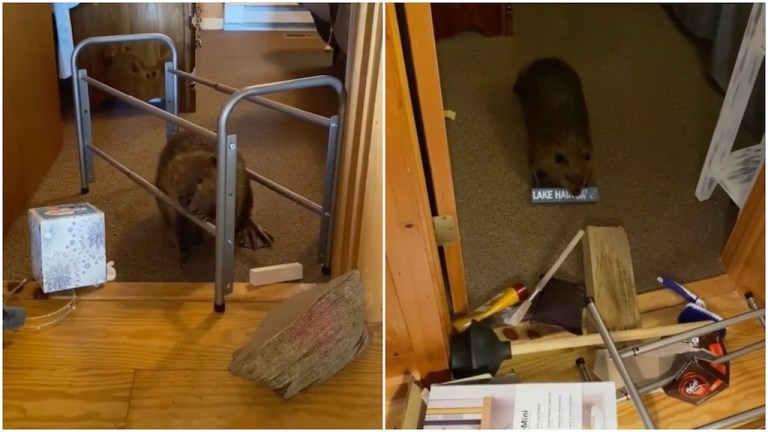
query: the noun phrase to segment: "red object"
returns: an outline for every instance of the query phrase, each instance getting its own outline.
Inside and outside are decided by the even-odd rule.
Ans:
[[[512,285],[515,290],[521,302],[526,300],[529,297],[530,293],[527,287],[520,283],[519,283]]]
[[[664,387],[665,393],[670,396],[695,405],[701,404],[727,388],[729,384],[729,362],[717,363],[698,358],[694,355],[682,367],[673,381]],[[726,355],[726,351],[717,331],[708,335],[699,338],[698,347],[718,356]]]

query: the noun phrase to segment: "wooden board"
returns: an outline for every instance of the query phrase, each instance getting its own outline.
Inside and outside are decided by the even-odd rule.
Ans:
[[[53,429],[65,426],[72,429],[117,429],[124,428],[134,376],[134,370],[45,369],[37,368],[5,370],[3,376],[3,428],[34,428]],[[13,348],[5,348],[5,356]]]
[[[146,282],[108,282],[99,287],[77,289],[77,301],[100,300],[141,300],[164,301],[210,301],[212,306],[214,291],[214,284],[209,282],[192,283],[188,282],[166,282],[160,283]],[[225,297],[227,302],[278,302],[311,288],[316,284],[309,283],[286,283],[272,284],[255,287],[247,283],[235,282],[233,286],[233,292]],[[26,282],[24,287],[14,293],[13,299],[33,299],[36,291],[39,292],[39,285],[36,281]],[[71,295],[69,291],[48,294],[50,298],[60,298],[69,299]],[[8,294],[9,290],[15,288],[18,282],[6,281],[3,287],[4,295]]]
[[[433,197],[435,206],[433,210],[436,215],[451,216],[455,222],[455,241],[442,246],[445,269],[453,316],[466,315],[468,304],[459,226],[448,143],[436,50],[436,45],[432,31],[432,20],[429,3],[410,3],[402,6],[405,12],[410,56],[405,61],[412,63],[413,79],[418,100],[417,122],[421,124],[426,152],[426,162],[429,166],[430,178],[429,190]]]
[[[585,285],[587,295],[593,297],[598,310],[607,328],[612,331],[636,328],[640,327],[640,315],[636,302],[636,291],[629,243],[625,230],[620,227],[607,227],[587,226],[582,240],[582,244],[585,274]],[[592,329],[588,323],[587,330]]]
[[[227,371],[216,371],[203,373],[178,370],[137,370],[126,427],[148,429],[180,428],[185,429],[232,428],[271,428],[314,429],[320,425],[324,428],[382,428],[381,347],[381,330],[374,333],[376,339],[367,353],[324,383],[318,384],[287,402],[278,397],[265,385],[231,376]]]
[[[765,303],[765,171],[762,167],[757,176],[752,190],[744,206],[740,212],[738,219],[721,256],[721,262],[725,267],[726,273],[733,282],[745,291],[752,291],[761,303]]]
[[[224,314],[214,313],[209,298],[195,299],[202,284],[186,284],[191,296],[183,298],[184,284],[147,284],[162,300],[150,300],[148,289],[139,289],[138,284],[122,284],[135,292],[133,300],[108,296],[108,292],[80,296],[73,312],[58,324],[38,332],[29,329],[3,333],[4,428],[107,428],[146,427],[299,428],[311,426],[317,428],[380,428],[382,424],[382,330],[380,325],[368,325],[374,337],[371,346],[363,355],[325,382],[316,384],[288,403],[262,383],[232,376],[228,371],[232,353],[246,342],[256,327],[275,305],[276,297],[270,293],[271,301],[230,301]],[[25,307],[31,316],[53,311],[68,303],[65,299],[34,300],[13,298],[8,305]],[[293,284],[281,284],[287,293]],[[109,289],[122,286],[114,283]]]
[[[331,276],[338,276],[352,269],[360,270],[366,292],[366,319],[370,322],[382,322],[382,215],[381,167],[383,155],[382,132],[382,95],[379,91],[384,79],[381,69],[382,57],[382,8],[380,4],[352,4],[350,23],[350,47],[347,62],[346,78],[347,102],[345,123],[342,127],[343,134],[340,149],[334,222]]]
[[[58,93],[57,70],[51,8],[51,4],[3,4],[3,55],[6,60],[3,64],[3,229],[4,236],[12,224],[20,217],[25,217],[29,202],[56,159],[62,148],[63,133]]]
[[[400,36],[394,5],[389,2],[386,6],[386,137],[387,141],[386,174],[386,262],[389,281],[386,289],[396,293],[397,306],[388,304],[386,308],[397,307],[402,313],[404,327],[408,330],[400,337],[407,337],[413,350],[412,363],[399,365],[426,379],[432,373],[432,379],[448,378],[448,336],[450,329],[446,296],[428,200],[421,154],[418,143]],[[391,358],[388,344],[387,349],[387,360]]]

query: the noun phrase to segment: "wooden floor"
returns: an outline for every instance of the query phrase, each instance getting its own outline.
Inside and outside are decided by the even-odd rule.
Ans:
[[[286,402],[263,384],[232,376],[227,370],[233,352],[244,344],[275,303],[311,286],[302,284],[280,284],[257,289],[244,284],[236,284],[234,293],[228,297],[226,314],[215,314],[212,309],[213,284],[169,284],[111,283],[98,290],[79,291],[75,310],[59,324],[37,332],[27,329],[3,334],[3,428],[382,428],[382,337],[380,325],[370,325],[374,338],[372,345],[361,357],[327,381],[313,386]],[[59,299],[36,300],[31,298],[32,283],[8,305],[25,307],[30,316],[59,309],[67,301]]]
[[[760,350],[731,361],[730,387],[700,406],[695,406],[661,394],[645,395],[644,400],[657,429],[689,429],[698,427],[731,415],[765,404],[765,350]],[[517,373],[521,382],[579,382],[583,379],[575,365],[576,358],[583,357],[591,368],[594,358],[594,347],[518,356],[503,364],[499,373],[512,370]],[[725,318],[749,311],[743,295],[725,276],[721,276],[685,285],[689,289],[702,297],[711,311]],[[682,300],[668,289],[638,295],[638,305],[641,311],[644,327],[660,325],[673,324],[682,308]],[[386,425],[388,429],[398,428],[406,415],[405,389],[401,378],[393,377],[387,380],[387,398],[388,402]],[[726,349],[732,351],[765,338],[765,331],[755,319],[729,327],[725,339]],[[643,425],[632,401],[618,403],[619,429],[644,429]],[[765,421],[763,417],[740,426],[752,428],[764,428]],[[544,338],[572,337],[563,331],[542,336]],[[521,336],[526,333],[524,329],[517,332]]]

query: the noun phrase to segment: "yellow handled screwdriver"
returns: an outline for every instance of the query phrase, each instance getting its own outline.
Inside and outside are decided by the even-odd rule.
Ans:
[[[528,298],[529,294],[528,290],[526,286],[518,283],[499,294],[471,313],[463,317],[457,319],[453,321],[452,325],[456,332],[461,332],[468,328],[473,320],[480,321],[520,302]]]

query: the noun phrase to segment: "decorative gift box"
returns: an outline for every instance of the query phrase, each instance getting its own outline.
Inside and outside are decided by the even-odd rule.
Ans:
[[[31,256],[33,277],[42,285],[43,292],[47,293],[88,286],[103,284],[107,279],[105,236],[105,220],[104,213],[88,203],[77,203],[30,209],[28,221],[31,239]]]

